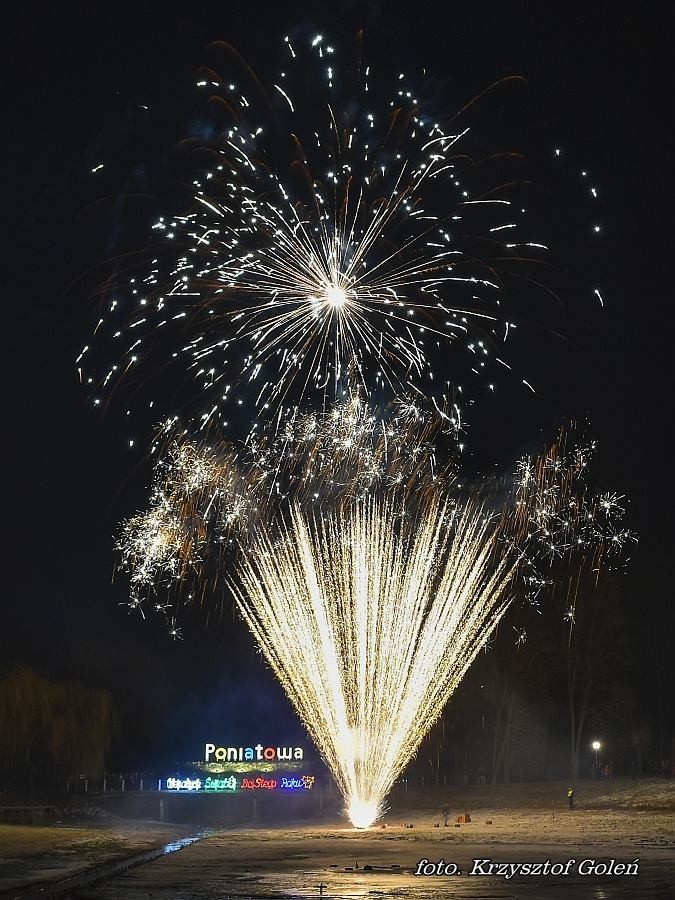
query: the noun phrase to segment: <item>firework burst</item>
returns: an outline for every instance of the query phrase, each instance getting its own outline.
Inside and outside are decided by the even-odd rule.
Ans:
[[[179,383],[194,383],[199,395],[188,402],[193,427],[228,426],[240,405],[253,406],[255,416],[298,404],[324,410],[348,386],[381,400],[411,392],[428,397],[462,389],[460,379],[485,376],[484,387],[494,388],[497,369],[511,368],[501,348],[523,309],[532,312],[532,268],[545,260],[547,247],[529,237],[513,173],[503,183],[500,157],[491,176],[489,162],[470,158],[467,110],[439,119],[428,110],[426,77],[397,73],[379,78],[360,60],[348,62],[319,38],[297,45],[285,41],[286,58],[277,77],[264,87],[231,49],[224,47],[198,84],[209,93],[214,140],[202,141],[191,157],[193,205],[182,214],[158,218],[152,229],[154,239],[141,262],[120,266],[101,289],[103,307],[96,328],[96,342],[115,349],[107,365],[86,347],[78,359],[83,378],[93,386],[95,404],[131,377],[149,391],[171,371]]]
[[[198,443],[186,436],[176,437],[176,423],[172,420],[162,428],[173,436],[157,461],[149,508],[128,520],[122,528],[118,544],[124,566],[131,574],[133,608],[137,608],[143,595],[167,586],[178,604],[187,579],[197,575],[200,596],[213,588],[206,573],[217,569],[224,554],[230,554],[233,539],[241,540],[274,517],[277,510],[292,500],[306,508],[337,509],[379,492],[419,498],[441,492],[454,482],[455,464],[447,462],[448,449],[456,446],[460,421],[457,407],[426,409],[422,404],[400,399],[379,415],[356,394],[334,404],[324,413],[301,413],[296,410],[252,434],[241,446],[225,441]],[[160,435],[156,446],[165,445]],[[172,606],[162,606],[167,615]]]
[[[393,503],[371,499],[359,501],[347,511],[310,520],[294,505],[277,528],[262,530],[238,562],[238,577],[230,582],[241,613],[266,658],[280,680],[332,772],[343,795],[350,820],[358,827],[367,827],[382,813],[384,798],[500,620],[508,604],[504,592],[518,558],[498,541],[498,527],[480,506],[461,509],[431,503],[411,519]]]
[[[426,413],[404,401],[381,417],[356,396],[319,415],[292,416],[236,453],[230,445],[205,449],[188,439],[172,445],[168,457],[159,464],[152,508],[127,522],[120,543],[124,565],[131,572],[131,607],[143,609],[151,602],[166,616],[172,636],[181,636],[175,620],[181,603],[197,594],[209,603],[228,588],[263,654],[280,681],[335,778],[353,824],[365,828],[380,815],[390,786],[414,754],[480,649],[485,647],[512,599],[518,595],[537,608],[542,589],[552,582],[542,574],[581,554],[598,567],[606,557],[616,556],[632,535],[618,526],[622,511],[616,494],[588,495],[583,480],[593,447],[567,448],[565,435],[540,455],[520,460],[512,481],[487,481],[479,488],[463,488],[453,465],[438,466],[435,448],[451,417]],[[159,584],[168,586],[172,601],[157,605],[155,592]],[[514,628],[518,647],[528,640],[524,628]],[[575,623],[574,605],[564,613],[571,629]]]
[[[284,41],[285,58],[278,76],[263,84],[231,48],[219,44],[198,82],[209,98],[209,138],[190,143],[190,200],[179,213],[157,218],[148,252],[119,267],[101,289],[103,309],[94,329],[97,341],[116,348],[104,364],[86,345],[76,362],[98,405],[129,382],[163,422],[151,447],[157,461],[150,507],[125,522],[117,545],[131,580],[130,607],[144,611],[149,604],[166,617],[172,637],[180,637],[180,605],[195,598],[210,605],[226,588],[334,775],[354,824],[366,827],[381,814],[387,793],[518,592],[534,605],[548,581],[541,573],[582,551],[598,564],[634,537],[620,526],[622,497],[609,493],[594,499],[580,485],[592,448],[565,450],[565,440],[519,464],[515,479],[466,487],[457,475],[462,416],[456,401],[469,374],[494,390],[494,370],[512,368],[502,348],[524,309],[530,319],[536,270],[548,248],[529,234],[512,178],[486,177],[488,159],[471,159],[467,110],[441,118],[430,112],[426,77],[400,73],[380,80],[360,57],[349,62],[318,36],[308,41]],[[519,646],[526,642],[525,630],[514,628]],[[571,605],[564,615],[573,626],[575,610]]]
[[[568,563],[580,553],[591,557],[594,568],[616,559],[635,536],[621,525],[623,510],[616,494],[592,495],[584,483],[594,446],[571,446],[566,431],[543,453],[519,460],[513,478],[488,479],[466,485],[457,458],[457,413],[400,400],[380,414],[357,395],[337,403],[324,413],[290,412],[238,446],[224,440],[207,445],[185,436],[173,439],[157,463],[149,508],[125,522],[118,541],[122,566],[131,574],[131,608],[155,606],[158,589],[169,591],[159,610],[173,622],[184,602],[197,598],[208,606],[224,591],[222,572],[231,568],[235,544],[243,555],[258,533],[292,504],[310,518],[351,510],[356,503],[377,498],[404,509],[411,520],[428,503],[442,503],[446,509],[461,508],[480,495],[484,509],[501,521],[500,539],[517,553],[520,591],[528,602],[538,606],[540,593],[551,581],[543,573]]]

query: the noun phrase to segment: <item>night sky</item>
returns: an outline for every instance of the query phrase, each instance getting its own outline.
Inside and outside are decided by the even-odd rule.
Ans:
[[[127,615],[125,579],[114,575],[113,536],[120,521],[144,505],[151,469],[140,452],[129,452],[119,410],[102,417],[90,409],[73,363],[92,326],[84,288],[88,269],[130,239],[112,201],[98,205],[87,172],[101,159],[128,177],[128,190],[152,192],[157,161],[189,122],[189,93],[205,46],[218,38],[234,44],[256,65],[264,65],[285,33],[306,25],[339,37],[363,25],[372,64],[428,65],[447,98],[458,106],[502,75],[524,75],[528,83],[510,91],[482,127],[495,143],[527,152],[535,179],[550,193],[550,218],[541,220],[573,275],[565,284],[586,286],[586,296],[563,296],[567,343],[544,353],[533,350],[528,365],[539,375],[540,396],[495,405],[490,426],[477,424],[469,440],[481,446],[480,467],[505,466],[523,447],[551,434],[563,417],[587,420],[600,446],[594,467],[596,485],[630,497],[627,525],[641,534],[633,552],[625,600],[638,656],[650,656],[651,627],[672,602],[673,480],[672,474],[674,166],[672,23],[660,5],[620,12],[617,3],[551,5],[534,3],[475,3],[263,4],[222,2],[126,8],[122,5],[16,6],[11,21],[4,21],[5,102],[3,217],[5,225],[3,276],[4,345],[5,543],[1,645],[2,664],[29,663],[50,673],[114,689],[123,721],[115,757],[122,768],[193,757],[204,741],[237,736],[289,740],[302,734],[281,690],[260,661],[244,628],[228,614],[205,630],[193,625],[182,642],[170,642],[160,622],[143,622]],[[601,191],[601,236],[592,236],[593,213],[577,175],[587,167]],[[601,316],[588,288],[601,283],[607,307]],[[119,200],[126,181],[112,178],[108,188]],[[557,169],[551,153],[562,146],[565,156]],[[151,108],[148,126],[139,113],[141,103]]]

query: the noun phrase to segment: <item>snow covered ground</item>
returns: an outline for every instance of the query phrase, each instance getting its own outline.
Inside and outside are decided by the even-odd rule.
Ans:
[[[519,897],[523,900],[580,898],[584,900],[672,900],[675,896],[675,782],[619,781],[605,784],[581,783],[577,789],[578,808],[571,812],[565,807],[565,784],[451,787],[395,797],[382,825],[358,832],[341,820],[307,823],[291,827],[235,829],[224,831],[172,855],[154,861],[78,894],[84,900],[272,900],[326,897],[332,900],[374,900],[378,898],[484,900]],[[564,864],[574,858],[569,875],[523,875],[505,879],[503,872],[470,875],[475,859],[514,864],[527,862]],[[579,864],[583,859],[604,863],[612,859],[627,865],[639,859],[638,876],[580,875]],[[414,875],[421,859],[454,863],[462,874],[425,876]],[[452,809],[449,827],[444,827],[437,811],[446,801]],[[471,813],[471,824],[453,827],[456,814]],[[490,863],[479,863],[478,872],[486,872]]]

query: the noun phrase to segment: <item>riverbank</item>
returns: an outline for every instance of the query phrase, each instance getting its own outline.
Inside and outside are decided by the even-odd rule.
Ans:
[[[79,872],[158,847],[184,836],[188,832],[184,826],[169,826],[151,822],[134,822],[125,820],[100,824],[64,824],[33,826],[17,825],[0,825],[0,897],[28,884],[63,879]]]
[[[568,900],[664,900],[675,895],[675,781],[584,782],[577,786],[578,807],[571,812],[565,805],[566,783],[495,786],[468,786],[398,792],[381,822],[369,829],[357,832],[342,817],[275,827],[234,827],[221,831],[177,853],[161,858],[77,892],[80,900],[240,900],[296,900],[322,897],[331,900],[470,900],[488,897],[492,900]],[[53,845],[80,861],[98,854],[139,851],[159,837],[172,838],[177,830],[148,823],[130,823],[124,827],[108,827],[51,835],[44,828],[44,840],[66,841]],[[530,862],[543,866],[539,874],[516,873],[512,878],[482,862],[476,870],[475,860],[488,860],[501,866]],[[441,859],[457,867],[437,876],[415,875],[423,859],[436,863]],[[601,870],[613,858],[619,865],[619,875]],[[35,854],[29,851],[22,859],[34,872]],[[638,860],[637,876],[620,869]],[[440,809],[447,804],[451,809],[446,827]],[[456,816],[470,814],[470,823],[456,823]],[[600,872],[591,872],[586,860],[595,860]],[[566,875],[553,867],[568,864]],[[32,837],[23,846],[30,850]]]

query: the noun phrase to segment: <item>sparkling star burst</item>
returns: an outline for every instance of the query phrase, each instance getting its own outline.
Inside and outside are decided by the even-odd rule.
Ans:
[[[307,403],[325,409],[347,384],[383,399],[414,391],[428,397],[447,391],[450,364],[454,360],[453,388],[462,389],[456,377],[483,378],[482,387],[494,389],[492,370],[512,368],[501,348],[524,308],[531,316],[533,270],[546,259],[547,246],[531,238],[514,179],[490,172],[490,161],[470,159],[469,124],[460,114],[437,118],[432,114],[425,77],[400,73],[376,79],[369,67],[340,58],[321,39],[296,47],[286,40],[287,57],[276,80],[263,86],[230,50],[222,51],[199,84],[208,93],[215,137],[203,142],[189,165],[193,205],[180,214],[161,216],[152,227],[153,241],[136,265],[125,264],[101,287],[102,309],[95,331],[99,355],[87,344],[77,360],[83,379],[92,386],[95,403],[130,380],[154,399],[163,393],[156,375],[195,382],[200,395],[187,404],[194,425],[227,427],[233,410],[242,403],[260,415],[284,405]],[[218,69],[238,73],[225,78]]]

